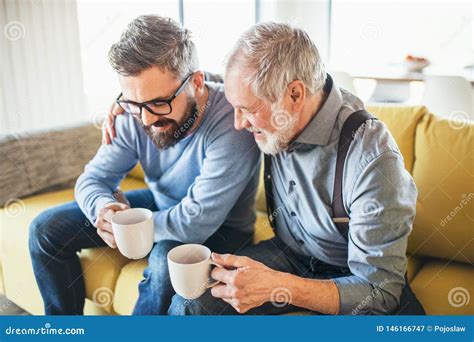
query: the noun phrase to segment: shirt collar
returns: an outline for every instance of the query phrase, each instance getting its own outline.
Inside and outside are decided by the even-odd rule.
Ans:
[[[328,73],[324,87],[325,94],[328,94],[325,102],[321,108],[295,140],[290,144],[290,148],[294,145],[302,144],[327,145],[329,140],[339,112],[343,102],[341,93],[338,87],[334,83],[331,76]]]

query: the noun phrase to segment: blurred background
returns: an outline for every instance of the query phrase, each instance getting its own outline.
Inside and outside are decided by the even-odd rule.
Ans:
[[[472,0],[440,1],[411,0],[383,1],[331,0],[237,0],[223,1],[197,0],[1,0],[0,15],[2,34],[1,40],[2,66],[0,133],[12,133],[74,124],[85,121],[100,122],[112,102],[120,91],[115,73],[108,64],[107,53],[112,43],[116,42],[129,21],[141,14],[154,13],[170,17],[183,24],[193,32],[203,70],[221,73],[226,55],[242,31],[259,21],[287,22],[305,29],[316,43],[329,71],[340,85],[358,94],[364,101],[378,103],[425,104],[438,115],[464,119],[473,117],[473,24],[474,12]]]

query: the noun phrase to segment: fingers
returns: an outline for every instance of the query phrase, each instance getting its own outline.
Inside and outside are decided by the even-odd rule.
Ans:
[[[111,144],[112,140],[116,137],[115,126],[114,128],[115,122],[114,124],[115,119],[114,115],[110,112],[105,119],[102,125],[102,143],[105,144]]]
[[[101,128],[102,134],[102,143],[103,145],[107,145],[111,144],[111,140],[109,135],[107,131],[106,124],[106,122],[104,121]]]
[[[236,273],[232,270],[227,270],[223,268],[219,267],[217,267],[213,269],[211,273],[211,277],[216,280],[220,281],[226,284],[232,284],[234,280],[235,274]]]
[[[249,266],[251,263],[251,259],[247,257],[243,256],[239,256],[230,254],[224,254],[212,253],[212,259],[217,263],[225,267],[238,267]]]
[[[109,112],[103,123],[102,128],[102,144],[107,144],[105,145],[111,144],[112,140],[116,137],[115,122],[115,116],[123,114],[124,112],[123,108],[121,108],[118,104],[114,103],[113,103],[110,108]]]
[[[124,112],[123,108],[116,103],[115,102],[112,106],[111,110],[112,114],[117,115],[123,114]]]
[[[100,210],[96,220],[95,225],[97,228],[97,232],[100,237],[112,248],[117,248],[116,243],[114,238],[112,226],[111,222],[112,218],[118,210],[119,211],[124,210],[130,207],[126,204],[117,202],[113,202],[107,204]]]
[[[253,307],[251,306],[245,305],[241,305],[238,301],[234,299],[222,298],[222,300],[226,302],[232,306],[238,313],[242,314],[248,311]]]
[[[129,207],[127,204],[118,202],[113,202],[106,204],[103,209],[107,209],[111,210],[115,212],[115,211],[119,211],[128,209]]]
[[[114,115],[110,113],[107,117],[105,121],[106,123],[106,127],[107,131],[112,139],[116,137],[115,124],[115,117]]]
[[[232,288],[228,286],[223,284],[221,284],[214,286],[211,290],[211,295],[217,298],[225,298],[229,299],[233,297],[234,295]]]
[[[113,234],[113,231],[112,224],[104,220],[103,219],[100,223],[98,228],[105,231]]]
[[[109,247],[113,248],[117,248],[117,246],[113,234],[107,231],[103,230],[99,228],[97,231],[98,235],[104,240]]]

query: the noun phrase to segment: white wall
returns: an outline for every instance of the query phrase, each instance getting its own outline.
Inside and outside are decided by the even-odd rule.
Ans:
[[[1,38],[2,63],[0,121],[0,133],[10,133],[19,131],[44,128],[58,123],[69,124],[83,120],[83,90],[76,6],[74,1],[34,0],[0,0],[0,26],[3,30]]]

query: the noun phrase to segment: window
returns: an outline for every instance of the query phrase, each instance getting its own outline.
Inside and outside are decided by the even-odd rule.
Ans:
[[[389,63],[402,61],[406,54],[410,54],[428,58],[432,64],[431,71],[458,72],[467,64],[472,64],[474,60],[473,40],[472,31],[473,7],[471,1],[431,1],[423,0],[409,1],[405,0],[389,1],[366,1],[332,0],[332,11],[331,65],[337,69],[362,71],[361,69],[385,68]]]
[[[110,105],[116,97],[120,90],[116,74],[109,64],[107,55],[111,45],[119,40],[120,36],[130,21],[142,14],[157,14],[170,17],[179,22],[179,8],[177,0],[144,0],[132,1],[98,0],[77,0],[80,39],[81,43],[81,55],[84,84],[84,91],[87,104],[87,112],[89,117],[95,120],[108,111]]]

